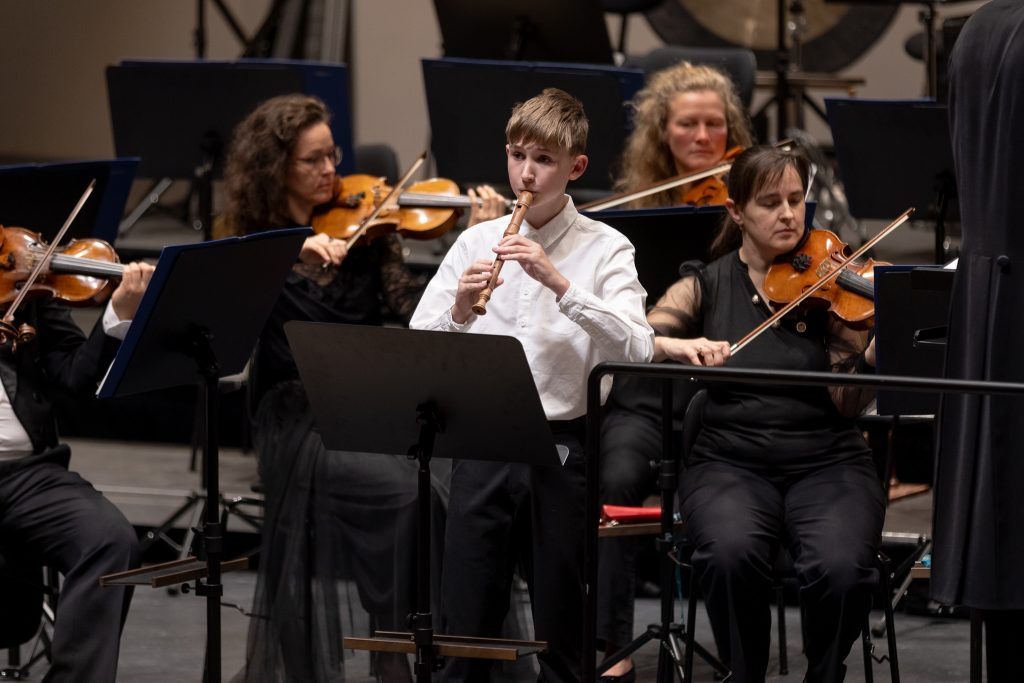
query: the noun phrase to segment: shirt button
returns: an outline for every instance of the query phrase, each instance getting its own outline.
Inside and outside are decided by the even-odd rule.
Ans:
[[[521,319],[519,322],[520,327],[526,327],[527,323],[527,322],[525,319]]]
[[[796,324],[795,328],[798,333],[802,333],[806,332],[807,328],[807,323],[800,321]]]
[[[760,297],[756,294],[754,294],[751,298],[752,303],[756,305],[760,302]]]

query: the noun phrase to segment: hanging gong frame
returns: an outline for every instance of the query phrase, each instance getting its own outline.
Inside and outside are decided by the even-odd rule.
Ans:
[[[787,18],[791,18],[788,0],[666,0],[646,14],[648,21],[658,36],[668,44],[691,46],[722,47],[747,47],[754,51],[759,69],[770,70],[775,68],[778,48],[777,21],[780,1],[787,6]],[[899,4],[881,5],[840,4],[823,0],[802,0],[804,29],[802,37],[800,70],[831,73],[848,66],[874,45],[888,27],[899,8]]]

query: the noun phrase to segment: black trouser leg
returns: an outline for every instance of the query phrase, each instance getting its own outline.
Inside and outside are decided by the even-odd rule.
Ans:
[[[131,590],[126,588],[103,588],[98,584],[101,576],[138,566],[139,548],[134,530],[117,508],[78,475],[52,463],[40,463],[19,470],[0,481],[0,499],[3,503],[0,531],[24,544],[29,551],[38,554],[46,564],[57,569],[63,576],[53,640],[53,659],[45,681],[87,681],[99,683],[115,681],[121,632],[130,602]]]
[[[785,511],[794,566],[801,587],[800,594],[805,616],[805,650],[808,661],[807,682],[829,682],[842,680],[845,672],[843,662],[860,635],[866,615],[870,609],[872,591],[878,580],[874,560],[884,519],[885,503],[883,491],[871,461],[866,458],[824,468],[793,482],[786,492]]]
[[[646,497],[656,491],[656,470],[652,463],[660,460],[662,448],[661,424],[641,414],[622,411],[613,411],[603,420],[602,429],[600,475],[602,504],[633,506],[641,505]],[[597,594],[598,638],[605,641],[607,651],[614,651],[633,640],[636,573],[636,559],[639,543],[651,541],[629,536],[602,538],[598,546],[598,573]]]

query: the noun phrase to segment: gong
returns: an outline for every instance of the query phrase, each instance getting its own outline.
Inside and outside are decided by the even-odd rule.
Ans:
[[[779,3],[783,2],[788,9],[792,3],[787,0],[667,0],[646,13],[647,19],[658,36],[668,44],[691,46],[724,47],[747,47],[754,51],[759,69],[774,70],[778,48],[778,19]],[[899,5],[852,5],[816,0],[801,0],[803,24],[800,65],[800,70],[831,73],[839,70],[853,62],[874,44],[889,25]],[[787,19],[795,16],[788,12]]]

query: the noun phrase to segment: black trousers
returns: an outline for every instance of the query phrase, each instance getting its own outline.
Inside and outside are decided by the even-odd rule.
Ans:
[[[799,475],[769,479],[748,469],[720,462],[702,462],[687,469],[680,488],[684,525],[695,547],[693,558],[721,654],[732,670],[734,683],[764,682],[768,662],[771,624],[770,604],[773,568],[783,541],[791,553],[804,609],[808,671],[805,681],[841,681],[845,671],[843,662],[860,631],[871,603],[871,591],[877,580],[873,559],[879,543],[885,508],[884,494],[872,461],[866,456]]]
[[[509,606],[512,577],[517,564],[522,569],[530,588],[535,637],[548,643],[548,652],[539,655],[540,682],[579,682],[583,634],[583,541],[585,529],[585,485],[581,419],[568,424],[552,423],[556,442],[570,449],[565,466],[533,467],[525,465],[468,460],[456,460],[452,474],[451,493],[445,539],[442,582],[442,633],[498,638]],[[491,664],[486,660],[451,658],[445,671],[444,681],[490,682]]]
[[[21,548],[58,570],[63,577],[53,639],[53,661],[44,680],[101,683],[116,679],[120,636],[131,598],[131,589],[122,587],[100,588],[99,577],[138,566],[139,550],[134,530],[119,510],[76,473],[70,472],[59,462],[44,460],[19,468],[0,479],[0,532],[9,547]]]
[[[614,409],[603,419],[600,459],[600,500],[602,504],[638,506],[650,495],[657,492],[657,465],[662,455],[662,437],[660,420],[641,413]],[[651,538],[627,536],[600,539],[598,547],[597,635],[609,650],[618,649],[633,640],[636,573],[636,558],[640,543],[651,543]]]

